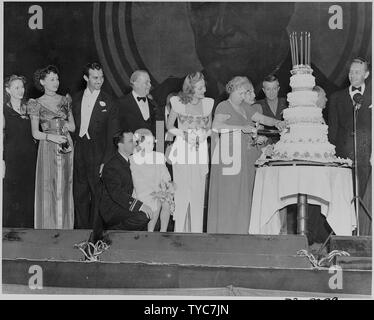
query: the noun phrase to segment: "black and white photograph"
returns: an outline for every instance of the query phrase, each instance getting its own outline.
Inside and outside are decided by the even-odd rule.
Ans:
[[[62,295],[74,299],[108,298],[158,300],[145,306],[138,315],[144,319],[156,316],[196,319],[200,316],[229,317],[235,315],[224,299],[319,300],[372,300],[372,1],[352,2],[154,1],[56,1],[52,2],[2,1],[2,95],[2,201],[1,299],[59,299]],[[164,306],[161,300],[211,299],[210,303]]]

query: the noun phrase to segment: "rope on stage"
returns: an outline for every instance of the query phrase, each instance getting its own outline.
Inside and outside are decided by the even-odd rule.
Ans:
[[[304,249],[305,250],[301,250],[297,251],[297,255],[307,257],[314,268],[320,269],[328,267],[331,265],[331,261],[337,256],[351,256],[348,252],[340,250],[334,250],[330,252],[327,256],[323,257],[320,259],[316,259],[315,256]]]
[[[99,256],[104,252],[109,249],[110,246],[105,242],[100,240],[96,242],[96,245],[91,242],[87,240],[82,242],[78,244],[75,244],[74,247],[75,248],[79,249],[84,255],[84,261],[89,262],[93,262],[100,261],[100,257]]]

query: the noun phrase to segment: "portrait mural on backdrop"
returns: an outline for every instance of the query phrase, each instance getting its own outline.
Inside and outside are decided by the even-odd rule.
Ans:
[[[98,54],[106,69],[110,71],[107,77],[117,96],[123,95],[131,72],[136,69],[146,69],[150,72],[153,88],[152,94],[159,104],[165,104],[167,94],[180,89],[185,75],[193,70],[202,70],[207,80],[207,97],[219,98],[224,93],[224,84],[235,75],[247,75],[255,85],[256,93],[261,95],[261,81],[265,76],[274,73],[279,77],[281,86],[280,95],[285,95],[288,91],[291,63],[288,35],[291,31],[312,31],[312,63],[317,82],[326,89],[328,94],[341,87],[346,79],[346,64],[355,54],[366,58],[370,56],[371,32],[371,7],[364,3],[342,3],[338,5],[331,3],[279,3],[275,4],[254,2],[232,3],[192,2],[194,3],[95,3],[93,9],[93,21],[95,42]]]
[[[44,229],[93,229],[88,241],[95,243],[103,234],[103,230],[140,230],[168,232],[172,215],[175,232],[238,234],[271,234],[275,230],[254,226],[264,200],[255,191],[255,180],[260,174],[257,159],[288,162],[288,149],[283,158],[270,157],[276,142],[264,136],[288,134],[298,146],[311,143],[311,150],[293,151],[292,156],[303,153],[308,161],[312,151],[320,161],[322,151],[317,150],[320,144],[329,143],[334,152],[349,141],[355,144],[348,148],[356,165],[354,171],[361,184],[341,195],[339,187],[330,192],[347,200],[347,207],[362,196],[371,205],[371,123],[369,102],[361,109],[359,122],[345,115],[339,119],[337,110],[343,110],[340,98],[341,89],[346,90],[348,116],[353,107],[348,92],[365,93],[371,99],[371,82],[372,2],[114,2],[59,2],[8,2],[4,4],[4,76],[13,75],[22,93],[17,101],[26,112],[18,114],[30,121],[27,128],[30,147],[29,156],[34,156],[33,168],[23,175],[17,168],[24,158],[10,152],[4,162],[9,177],[17,176],[17,183],[27,185],[25,178],[30,175],[29,221],[22,227]],[[294,103],[288,98],[290,108],[315,106],[305,126],[299,126],[299,133],[317,128],[316,139],[292,134],[292,123],[285,113],[292,67],[297,75],[311,79],[312,85],[305,90],[305,83],[293,87],[293,94],[316,98]],[[323,229],[312,225],[329,226],[324,201],[320,207],[308,207],[306,192],[297,190],[292,196],[301,192],[304,199],[303,210],[320,213],[303,220],[303,228],[322,230],[319,235],[308,233],[310,244],[323,242],[335,232],[332,227]],[[311,63],[292,63],[297,50],[290,50],[291,33],[300,37],[305,32],[311,35]],[[277,229],[273,234],[291,234],[291,222],[287,227],[287,214],[294,210],[288,204],[282,208],[269,209]],[[43,289],[43,272],[37,264],[29,268],[29,289]],[[341,289],[341,270],[331,270],[336,272],[329,284],[331,290]],[[366,78],[356,86],[352,81],[352,64]],[[362,124],[360,130],[340,126],[341,119],[350,124]],[[336,143],[329,137],[334,126],[348,135],[336,134]],[[4,198],[22,199],[23,189]],[[15,111],[11,100],[4,104],[10,113]],[[162,170],[154,166],[140,167],[143,163],[162,165]],[[261,102],[269,105],[270,117],[262,107]],[[363,225],[371,232],[371,225],[365,217]],[[55,207],[56,214],[50,220],[47,214]],[[350,223],[343,235],[353,234]],[[11,99],[10,79],[5,90]],[[353,110],[358,111],[363,99],[355,104]],[[13,128],[8,119],[4,131]],[[154,189],[147,189],[149,181],[154,183]],[[278,194],[267,188],[260,188],[271,194]],[[42,104],[44,98],[54,109]],[[58,118],[53,112],[62,108]],[[156,179],[150,174],[162,172]],[[360,143],[355,142],[359,130]],[[273,183],[280,190],[286,187]],[[14,208],[17,201],[8,201]],[[348,176],[346,186],[353,180]],[[269,130],[263,127],[273,127],[278,130]],[[4,133],[7,140],[13,135]],[[13,142],[20,150],[28,151]],[[50,123],[58,123],[55,129]]]
[[[164,105],[168,94],[180,90],[185,75],[194,70],[202,71],[207,81],[207,96],[222,101],[224,94],[224,84],[235,75],[246,75],[253,81],[258,99],[262,98],[261,81],[266,75],[275,74],[280,80],[280,96],[284,96],[289,90],[288,84],[291,66],[291,58],[288,34],[293,31],[310,31],[312,38],[311,60],[317,83],[325,89],[328,95],[344,85],[347,80],[346,74],[347,64],[353,56],[360,56],[371,61],[371,3],[359,3],[289,2],[285,3],[245,2],[232,3],[228,2],[116,2],[66,3],[62,8],[59,2],[35,4],[30,3],[5,4],[5,29],[4,46],[5,72],[12,70],[20,59],[9,36],[13,33],[26,34],[21,28],[28,28],[32,33],[25,43],[38,40],[51,47],[51,52],[40,51],[43,59],[58,65],[64,63],[64,69],[77,70],[79,59],[92,60],[93,56],[103,64],[108,85],[117,97],[121,97],[130,91],[129,78],[134,70],[144,69],[149,72],[152,84],[151,93],[158,104]],[[8,12],[19,10],[20,20],[23,14],[28,18],[27,24],[16,24]],[[56,51],[64,46],[70,48],[69,53],[72,59],[63,62]],[[68,89],[74,88],[79,79],[76,72],[66,78]],[[82,24],[80,34],[71,33],[70,24]],[[50,39],[51,34],[62,34],[59,39]],[[10,30],[13,22],[15,30]]]

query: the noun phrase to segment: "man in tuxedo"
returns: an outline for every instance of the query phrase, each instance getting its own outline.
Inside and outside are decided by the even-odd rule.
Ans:
[[[128,130],[124,130],[114,135],[113,140],[114,145],[117,146],[117,151],[111,159],[105,164],[102,175],[102,181],[100,193],[101,194],[97,212],[95,216],[94,228],[91,237],[91,241],[95,243],[98,240],[102,239],[104,230],[112,229],[146,231],[148,223],[153,214],[152,209],[140,201],[132,197],[133,189],[133,184],[129,160],[135,146],[133,133]]]
[[[87,86],[85,90],[76,94],[73,98],[73,113],[76,124],[75,139],[74,169],[73,184],[73,192],[75,208],[75,218],[74,227],[77,229],[88,229],[92,228],[98,187],[100,179],[100,175],[105,162],[109,160],[115,150],[112,142],[112,138],[115,132],[118,131],[118,111],[111,97],[100,89],[104,81],[104,76],[102,68],[99,63],[91,63],[85,66],[83,78],[87,82]]]
[[[119,120],[121,129],[127,128],[134,133],[138,129],[149,129],[156,138],[156,121],[159,120],[163,121],[164,119],[162,112],[157,106],[149,94],[151,87],[151,81],[148,73],[143,70],[137,70],[130,76],[130,84],[132,87],[132,92],[131,92],[123,98],[119,100]]]
[[[358,189],[358,194],[363,200],[371,174],[371,166],[370,162],[371,152],[371,106],[372,102],[371,93],[371,83],[365,80],[369,77],[369,71],[368,64],[364,59],[358,58],[354,58],[350,64],[349,75],[350,86],[331,95],[328,113],[329,135],[330,142],[336,146],[336,152],[337,156],[354,160],[355,156],[354,151],[354,128],[353,119],[354,109],[356,104],[353,99],[355,94],[361,94],[363,99],[361,104],[357,113],[357,159],[359,184]],[[369,222],[365,213],[360,206],[359,215],[360,226],[365,225]],[[372,208],[368,208],[370,213]]]
[[[274,75],[270,75],[265,77],[262,83],[262,89],[265,95],[265,98],[255,102],[261,105],[263,113],[266,116],[281,120],[283,119],[282,111],[288,107],[287,100],[283,97],[279,97],[278,95],[280,88],[279,82],[278,78]],[[269,137],[269,143],[275,143],[279,140],[279,136]],[[270,129],[277,129],[274,127],[264,127]]]

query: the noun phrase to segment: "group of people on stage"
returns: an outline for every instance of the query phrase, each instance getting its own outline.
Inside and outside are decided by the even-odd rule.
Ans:
[[[256,101],[253,85],[247,77],[235,76],[226,85],[227,99],[216,105],[213,99],[205,96],[206,84],[203,74],[198,71],[187,75],[179,92],[170,92],[165,107],[157,106],[150,95],[151,85],[149,74],[141,69],[136,71],[130,76],[131,92],[117,101],[101,90],[104,80],[103,68],[98,62],[85,65],[83,77],[87,85],[85,90],[73,95],[59,96],[59,72],[56,67],[50,66],[37,70],[34,75],[34,84],[43,94],[37,99],[25,99],[25,77],[13,75],[5,79],[4,126],[4,159],[5,165],[3,207],[3,226],[49,229],[95,229],[97,234],[106,229],[168,231],[172,215],[175,232],[203,232],[204,216],[204,204],[207,204],[207,233],[224,233],[247,234],[250,221],[250,213],[255,174],[255,163],[265,145],[278,141],[276,137],[269,138],[257,134],[257,128],[270,127],[282,130],[287,125],[282,119],[282,110],[287,107],[286,99],[278,96],[279,82],[273,74],[264,78],[262,88],[266,99]],[[368,62],[356,59],[351,63],[349,78],[352,84],[346,91],[350,94],[360,87],[365,98],[362,108],[368,109],[361,117],[364,124],[361,130],[365,144],[360,150],[365,154],[360,161],[366,179],[360,180],[367,185],[371,140],[371,116],[368,107],[371,103],[371,88],[364,83],[369,74]],[[343,94],[336,93],[331,99],[328,118],[331,142],[337,145],[337,156],[352,156],[344,143],[340,144],[342,137],[348,137],[351,131],[348,124],[350,115],[341,109]],[[317,104],[324,109],[327,99],[324,90],[316,86],[319,97]],[[166,139],[163,150],[155,150],[156,140],[160,140],[160,129]]]

